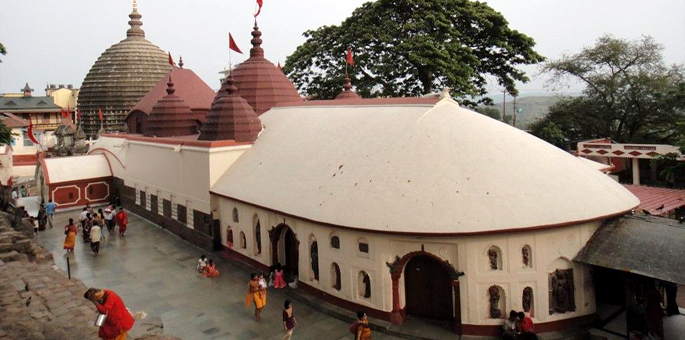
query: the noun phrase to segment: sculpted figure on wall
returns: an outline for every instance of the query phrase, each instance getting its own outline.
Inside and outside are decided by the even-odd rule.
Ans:
[[[573,279],[573,269],[568,269],[564,270],[558,269],[549,274],[550,292],[549,290],[550,298],[550,307],[549,309],[550,315],[556,313],[563,313],[575,311],[576,307],[575,302],[575,295]]]
[[[524,246],[522,249],[522,257],[523,263],[525,267],[530,267],[530,249],[528,246]]]
[[[490,266],[492,270],[496,270],[499,269],[498,262],[498,257],[499,255],[497,249],[493,248],[490,248],[488,251],[488,255],[490,263]]]
[[[528,287],[526,287],[523,291],[522,300],[522,304],[524,311],[525,312],[529,313],[531,309],[532,305],[533,295],[532,288]]]
[[[311,263],[311,267],[314,277],[315,280],[319,280],[319,273],[318,252],[318,244],[315,240],[311,245],[310,250]]]
[[[490,307],[489,312],[491,318],[497,319],[501,317],[502,313],[499,307],[499,302],[501,297],[499,288],[495,286],[491,286],[488,290]]]

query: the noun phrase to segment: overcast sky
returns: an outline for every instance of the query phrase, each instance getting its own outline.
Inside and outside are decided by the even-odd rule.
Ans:
[[[105,49],[125,38],[132,0],[34,0],[26,1],[0,0],[0,39],[9,53],[0,57],[0,92],[17,92],[27,81],[35,90],[36,95],[43,95],[46,83],[80,85],[92,64]],[[620,38],[637,39],[642,35],[650,35],[665,46],[664,54],[667,63],[685,63],[685,0],[572,0],[493,0],[485,2],[505,16],[511,27],[533,38],[537,42],[536,51],[548,58],[555,59],[565,52],[575,53],[585,46],[592,45],[599,36],[608,33]],[[219,87],[218,72],[228,65],[228,31],[232,33],[237,43],[245,52],[249,51],[255,0],[139,0],[139,7],[147,39],[165,51],[170,51],[177,61],[179,54],[183,56],[185,67],[193,70],[214,89]],[[259,21],[267,59],[282,63],[304,40],[302,32],[325,25],[339,24],[366,0],[266,0]],[[535,77],[537,67],[525,67],[532,81],[519,86],[522,94],[543,91],[544,77]],[[248,57],[233,54],[233,64],[238,63]],[[497,92],[496,85],[490,89]]]

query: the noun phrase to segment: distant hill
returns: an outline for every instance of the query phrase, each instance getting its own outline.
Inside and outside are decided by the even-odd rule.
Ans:
[[[543,117],[548,113],[549,108],[559,100],[562,96],[529,96],[527,97],[521,97],[517,98],[516,105],[517,108],[521,108],[521,112],[516,114],[516,126],[521,129],[527,129],[530,124]],[[506,115],[512,115],[514,107],[513,100],[506,102]],[[488,108],[498,109],[501,117],[502,106],[501,102]]]

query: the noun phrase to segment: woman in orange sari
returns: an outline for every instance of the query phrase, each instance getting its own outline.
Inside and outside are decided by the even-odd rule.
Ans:
[[[250,306],[254,299],[255,311],[255,319],[258,321],[262,320],[260,316],[262,310],[266,305],[266,290],[260,287],[258,275],[252,272],[251,277],[251,281],[248,282],[248,290],[246,300],[246,308]]]
[[[73,252],[75,245],[75,241],[77,233],[77,229],[73,222],[72,218],[69,219],[69,224],[64,228],[65,232],[65,239],[63,247],[67,252],[68,253]]]
[[[205,267],[203,274],[204,277],[213,278],[218,277],[220,273],[219,272],[216,268],[216,266],[213,261],[213,259],[210,259]]]

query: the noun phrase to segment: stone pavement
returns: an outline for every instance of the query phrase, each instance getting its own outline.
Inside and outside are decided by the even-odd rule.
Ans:
[[[244,306],[249,274],[244,267],[215,257],[221,275],[214,279],[204,278],[195,271],[196,262],[202,251],[168,232],[135,215],[129,214],[130,224],[125,238],[107,234],[107,240],[101,247],[100,257],[93,257],[87,244],[82,242],[79,236],[74,254],[69,255],[72,277],[80,279],[88,286],[110,289],[118,293],[130,309],[161,317],[164,324],[164,332],[188,340],[221,339],[281,339],[283,335],[281,314],[286,292],[270,289],[268,293],[268,304],[262,315],[262,322],[254,321],[252,308],[248,309]],[[294,312],[299,324],[294,333],[293,339],[348,339],[352,337],[348,330],[348,323],[329,316],[294,300]],[[53,254],[56,265],[63,270],[67,270],[66,257],[62,245],[64,237],[63,227],[69,217],[76,218],[79,212],[65,212],[55,216],[55,228],[39,233],[36,239]],[[374,332],[374,340],[399,339],[390,335]]]

